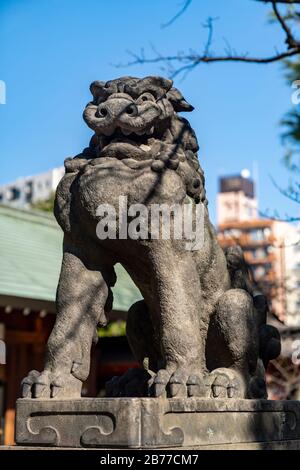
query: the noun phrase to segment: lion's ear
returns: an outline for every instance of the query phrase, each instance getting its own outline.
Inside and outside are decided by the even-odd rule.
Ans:
[[[169,79],[157,76],[147,76],[147,77],[137,80],[134,85],[134,89],[132,86],[128,86],[129,93],[136,97],[146,92],[150,92],[154,95],[157,100],[165,96],[168,91],[172,88],[173,82],[171,79]]]
[[[148,83],[158,88],[162,88],[163,90],[167,92],[168,91],[171,89],[173,84],[173,80],[166,78],[158,76],[150,76],[143,79],[141,80],[145,83]]]
[[[92,94],[94,99],[96,99],[101,98],[106,99],[108,95],[108,92],[106,88],[105,87],[105,82],[103,81],[93,81],[90,86],[90,90]]]
[[[181,93],[178,89],[173,87],[170,91],[167,92],[167,97],[171,103],[173,107],[176,112],[180,112],[182,111],[189,112],[194,110],[193,106],[187,102]]]

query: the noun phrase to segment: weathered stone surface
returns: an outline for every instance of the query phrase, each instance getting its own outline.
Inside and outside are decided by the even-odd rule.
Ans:
[[[17,404],[17,416],[16,439],[17,444],[23,446],[93,448],[174,448],[215,449],[246,448],[300,448],[300,402],[292,401],[246,400],[206,400],[197,398],[181,399],[130,398],[94,399],[83,398],[75,400],[18,399]]]
[[[177,113],[193,111],[192,107],[169,79],[154,76],[145,78],[123,77],[106,82],[94,81],[90,87],[92,96],[83,113],[84,120],[94,133],[89,146],[80,154],[65,161],[66,173],[56,190],[55,215],[64,232],[63,259],[57,294],[57,311],[56,322],[48,342],[43,372],[32,370],[22,382],[22,397],[27,398],[80,398],[82,384],[89,375],[91,345],[98,337],[96,329],[106,324],[106,313],[113,308],[112,286],[117,282],[114,267],[117,262],[123,265],[141,291],[143,299],[128,310],[127,339],[142,369],[110,382],[107,394],[114,397],[129,396],[231,398],[267,398],[264,374],[267,362],[280,352],[280,339],[276,330],[266,325],[267,303],[263,296],[255,297],[241,249],[233,247],[223,253],[208,215],[204,173],[197,158],[198,146],[195,134],[188,121]],[[101,217],[98,212],[99,205],[109,204],[120,220],[119,205],[120,197],[126,197],[127,205],[138,204],[148,209],[154,204],[164,204],[170,210],[176,203],[182,211],[188,200],[193,209],[201,207],[203,240],[196,250],[186,249],[188,237],[179,239],[172,233],[169,238],[123,238],[118,231],[116,239],[100,239],[96,231]],[[152,227],[147,223],[145,227],[150,234]],[[146,362],[150,372],[142,370]]]
[[[280,443],[300,439],[299,403],[256,401],[266,397],[265,369],[269,361],[280,353],[280,338],[277,330],[266,325],[267,301],[262,295],[256,296],[240,247],[231,247],[224,253],[219,244],[208,214],[204,173],[197,158],[198,144],[195,134],[187,120],[177,113],[194,110],[171,81],[161,77],[123,77],[107,82],[94,81],[90,88],[93,99],[86,107],[82,117],[94,133],[89,146],[81,154],[65,161],[66,173],[56,190],[55,215],[64,232],[63,259],[56,300],[57,310],[56,322],[47,344],[44,371],[30,371],[22,383],[22,398],[17,403],[16,440],[19,445],[82,448],[108,447],[153,448],[186,448]],[[141,368],[128,371],[122,378],[113,378],[108,385],[106,399],[80,398],[82,385],[89,375],[91,344],[98,339],[97,328],[106,325],[106,315],[113,307],[112,288],[116,282],[115,263],[122,264],[141,291],[143,299],[129,308],[127,323],[127,338]],[[151,222],[143,223],[148,236],[124,237],[119,226],[114,238],[101,238],[97,230],[100,219],[99,206],[112,207],[118,223],[123,216],[120,210],[120,199],[126,197],[126,213],[135,203],[149,211],[154,204],[164,205],[170,215],[175,203],[183,213],[188,204],[192,209],[191,226],[196,227],[196,206],[201,209],[201,244],[190,250],[191,240],[184,232],[182,239],[171,230],[166,240],[160,232],[153,239]]]

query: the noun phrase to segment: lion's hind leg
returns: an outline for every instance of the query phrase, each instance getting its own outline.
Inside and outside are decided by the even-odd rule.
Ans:
[[[211,372],[209,377],[211,398],[263,398],[266,394],[265,384],[263,382],[257,389],[256,373],[259,356],[259,337],[258,326],[254,309],[252,296],[242,289],[230,289],[223,294],[218,302],[215,314],[212,319],[208,334],[207,347],[207,360],[208,368]],[[254,389],[257,396],[253,396]]]

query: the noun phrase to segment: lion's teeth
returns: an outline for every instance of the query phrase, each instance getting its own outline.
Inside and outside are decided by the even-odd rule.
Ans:
[[[143,144],[141,144],[140,147],[140,149],[146,152],[150,151],[151,149],[151,147],[147,145]]]

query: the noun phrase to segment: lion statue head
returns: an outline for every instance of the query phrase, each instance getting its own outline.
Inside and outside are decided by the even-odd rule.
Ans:
[[[155,76],[150,76],[145,78],[123,77],[106,82],[100,81],[95,81],[89,86],[93,99],[87,105],[83,113],[83,117],[88,126],[95,132],[88,147],[83,153],[84,157],[89,159],[112,158],[126,161],[132,159],[139,161],[150,161],[152,170],[156,172],[162,172],[167,168],[179,172],[186,185],[187,195],[193,198],[196,203],[200,202],[207,204],[204,186],[204,175],[197,158],[198,144],[195,134],[188,121],[177,113],[193,111],[193,106],[187,102],[178,89],[174,87],[172,80]]]

